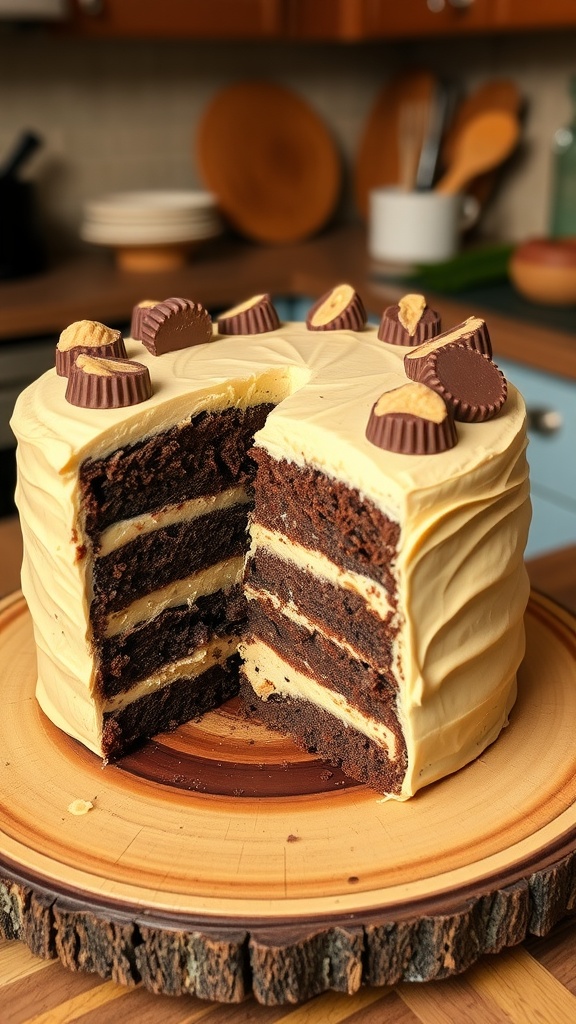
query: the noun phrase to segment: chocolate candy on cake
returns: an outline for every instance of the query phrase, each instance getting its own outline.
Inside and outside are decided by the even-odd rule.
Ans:
[[[142,342],[152,355],[158,356],[173,351],[209,342],[213,337],[211,316],[202,305],[191,300],[177,297],[167,299],[153,306],[142,317],[140,330]]]
[[[503,374],[489,357],[462,344],[452,343],[431,352],[420,370],[420,381],[440,395],[451,408],[455,419],[464,422],[480,422],[491,418],[499,412],[507,398],[507,383]]]
[[[112,329],[99,322],[90,320],[81,320],[71,324],[62,332],[56,347],[56,357],[55,362],[57,375],[67,377],[78,355],[84,353],[96,356],[126,358],[126,351],[123,338],[120,331]]]
[[[365,309],[361,298],[352,286],[348,284],[341,284],[324,294],[311,308],[306,319],[307,330],[351,330],[358,331],[364,328],[367,318]]]
[[[416,346],[437,336],[441,329],[441,319],[439,314],[428,306],[424,296],[416,293],[409,293],[402,297],[397,304],[386,308],[383,312],[378,331],[378,339],[391,344],[406,346]]]
[[[151,300],[147,299],[140,302],[133,307],[131,321],[130,336],[136,340],[141,340],[141,330],[142,320],[149,310],[150,309],[158,304],[159,300]]]
[[[217,324],[219,332],[226,335],[251,335],[270,332],[278,328],[280,324],[278,315],[269,294],[259,294],[233,307],[220,315],[217,319]]]
[[[152,396],[152,388],[148,368],[142,364],[129,359],[109,359],[88,355],[83,353],[78,356],[74,365],[71,369],[66,390],[66,400],[71,404],[79,407],[93,409],[107,409],[125,407],[141,403]]]
[[[427,362],[431,354],[448,345],[458,343],[492,358],[492,349],[490,337],[486,323],[483,319],[473,316],[468,318],[460,324],[441,334],[432,340],[424,343],[405,355],[404,360],[405,372],[410,379],[420,381],[427,372]]]
[[[366,438],[376,446],[390,452],[412,455],[436,454],[451,449],[458,441],[452,413],[441,396],[420,383],[408,383],[383,394],[373,406],[366,429]]]

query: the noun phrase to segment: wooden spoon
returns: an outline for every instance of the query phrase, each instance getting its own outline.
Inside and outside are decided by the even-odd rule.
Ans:
[[[458,138],[470,120],[482,114],[497,110],[503,110],[516,117],[520,117],[523,104],[522,96],[515,82],[506,78],[488,79],[471,93],[463,98],[455,110],[450,124],[447,129],[442,143],[441,162],[444,167],[451,164]]]
[[[499,165],[512,153],[518,142],[520,127],[517,118],[505,111],[494,110],[477,116],[471,119],[461,132],[455,146],[451,163],[446,172],[436,186],[436,190],[445,193],[456,193],[464,191],[469,182],[481,174]]]
[[[480,114],[495,110],[503,110],[520,119],[523,111],[524,101],[521,93],[515,82],[508,78],[492,78],[481,84],[458,103],[443,138],[439,162],[442,168],[447,168],[452,162],[454,149],[459,136],[468,122]],[[498,167],[484,173],[468,184],[467,192],[472,195],[484,206],[495,189],[498,179]]]

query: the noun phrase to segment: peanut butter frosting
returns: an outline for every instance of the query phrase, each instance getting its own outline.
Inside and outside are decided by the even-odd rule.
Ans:
[[[530,517],[524,402],[511,383],[506,403],[495,418],[479,423],[457,423],[457,445],[437,454],[401,454],[385,451],[366,439],[366,426],[373,406],[383,394],[408,382],[402,361],[407,349],[378,340],[377,329],[308,331],[305,324],[286,323],[265,334],[220,338],[215,331],[215,341],[155,357],[137,341],[126,341],[126,354],[149,367],[153,396],[137,406],[98,410],[69,405],[64,399],[66,380],[51,370],[21,393],[11,423],[18,442],[17,500],[24,539],[22,586],[33,620],[38,656],[38,700],[52,722],[100,754],[103,705],[95,690],[95,671],[90,646],[91,548],[83,534],[78,472],[85,458],[98,458],[201,413],[272,402],[275,406],[255,441],[273,457],[316,469],[354,489],[400,525],[400,539],[393,571],[397,588],[398,635],[393,658],[399,685],[398,709],[408,751],[408,768],[399,799],[407,799],[423,786],[467,764],[492,742],[506,723],[516,695],[516,674],[524,653],[524,613],[530,588],[523,558]],[[383,620],[389,612],[388,597],[368,579],[363,584],[372,607]],[[357,728],[357,717],[343,704],[338,714]],[[261,537],[253,543],[282,545],[282,540]],[[305,679],[293,685],[301,697]],[[87,556],[77,557],[84,544]]]

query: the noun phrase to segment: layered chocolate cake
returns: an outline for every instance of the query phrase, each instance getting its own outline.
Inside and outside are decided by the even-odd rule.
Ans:
[[[407,296],[399,315],[407,332],[426,313],[425,341],[420,345],[381,341],[382,328],[367,327],[361,298],[348,286],[339,286],[313,306],[306,323],[281,323],[268,296],[261,295],[227,312],[213,325],[200,305],[184,299],[144,302],[132,319],[141,340],[127,339],[121,352],[116,333],[85,320],[66,331],[58,366],[21,394],[12,421],[18,441],[18,500],[25,546],[22,583],[33,621],[38,654],[38,701],[52,721],[105,759],[116,758],[136,743],[219,705],[240,689],[246,711],[380,791],[402,799],[474,759],[500,733],[515,699],[517,670],[524,651],[523,617],[529,590],[522,556],[530,518],[524,402],[491,361],[486,324],[474,319],[439,335],[440,322],[419,297]]]

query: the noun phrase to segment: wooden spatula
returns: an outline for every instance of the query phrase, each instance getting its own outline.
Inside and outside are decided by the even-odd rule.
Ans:
[[[443,139],[439,161],[442,167],[447,168],[452,160],[454,146],[461,132],[468,121],[482,113],[494,110],[504,110],[521,120],[524,104],[524,99],[515,81],[508,78],[490,78],[482,83],[458,103]],[[498,167],[481,175],[469,184],[467,191],[477,199],[483,207],[496,187],[498,178]]]
[[[503,163],[516,147],[520,131],[518,119],[505,111],[494,110],[478,115],[470,120],[463,128],[454,146],[451,162],[447,170],[436,186],[436,190],[445,193],[458,193],[466,190],[466,186],[475,178]]]

